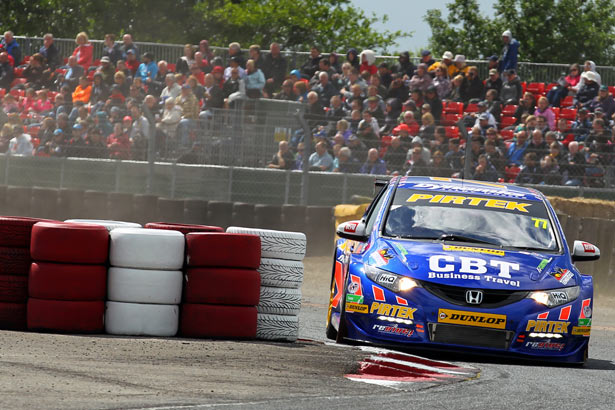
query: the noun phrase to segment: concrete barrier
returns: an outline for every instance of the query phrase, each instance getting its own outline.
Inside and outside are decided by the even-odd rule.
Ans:
[[[204,224],[207,218],[208,206],[208,201],[199,199],[185,199],[184,202],[184,219],[185,223],[190,224]]]
[[[280,230],[282,223],[281,221],[282,217],[282,207],[279,205],[270,205],[258,204],[254,206],[254,223],[256,227],[265,229]]]
[[[158,215],[158,197],[154,195],[146,194],[135,194],[133,198],[133,216],[132,221],[139,223],[143,225],[149,222],[157,221]]]
[[[59,193],[57,189],[49,188],[33,187],[31,193],[30,212],[32,216],[50,219],[57,219],[59,215]]]
[[[210,225],[219,226],[225,229],[232,224],[232,218],[233,204],[232,202],[218,201],[210,201],[208,204],[208,211],[207,224]]]
[[[32,190],[30,187],[16,186],[8,186],[6,189],[6,196],[5,207],[7,215],[22,216],[31,216],[31,200]]]
[[[180,200],[164,198],[158,198],[158,220],[163,222],[178,223],[184,223],[184,201]]]
[[[257,226],[255,223],[255,206],[254,204],[239,202],[235,202],[233,205],[232,221],[232,225],[242,227],[248,227],[252,228]]]
[[[108,210],[108,193],[104,192],[91,190],[88,190],[84,192],[83,200],[84,208],[83,210],[84,214],[78,216],[77,218],[95,219],[109,219]]]
[[[58,219],[62,220],[88,217],[84,210],[84,191],[76,189],[60,189],[59,192]]]
[[[307,208],[305,206],[297,205],[282,205],[282,230],[298,232],[305,232],[307,223],[306,218],[307,217],[306,212]]]
[[[334,236],[333,221],[334,209],[331,207],[317,206],[308,206],[306,210],[306,233],[308,240],[308,248],[307,253],[310,255],[323,255],[332,254],[334,245]]]
[[[134,213],[133,206],[134,198],[134,194],[128,193],[113,192],[108,194],[108,202],[107,206],[109,219],[113,220],[130,222],[133,217]]]

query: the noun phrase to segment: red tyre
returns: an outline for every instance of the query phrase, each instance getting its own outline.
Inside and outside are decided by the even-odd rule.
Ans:
[[[102,333],[104,326],[104,302],[100,301],[94,302],[87,302],[44,300],[29,298],[27,306],[27,326],[28,330],[35,330],[50,331],[72,333]]]
[[[180,331],[183,336],[199,338],[227,338],[231,339],[248,338],[255,338],[256,334],[257,311],[255,307],[210,305],[198,304],[183,304],[180,316]]]
[[[159,229],[176,230],[181,232],[185,235],[189,233],[204,232],[224,232],[223,228],[216,226],[199,225],[187,224],[171,223],[159,222],[146,223],[145,228],[152,229]]]
[[[26,315],[26,303],[0,303],[0,329],[5,330],[25,330],[27,326]]]
[[[258,305],[260,294],[260,275],[256,270],[224,268],[188,268],[186,275],[186,283],[184,287],[184,299],[186,303],[250,306],[254,306]]]
[[[38,222],[45,221],[52,222],[48,220],[38,218],[18,217],[2,216],[0,219],[0,246],[5,247],[10,247],[29,248],[30,246],[32,226]]]
[[[0,302],[13,303],[20,303],[24,304],[27,302],[28,294],[28,276],[0,275]]]
[[[106,296],[107,274],[107,268],[103,265],[86,265],[34,262],[31,266],[28,286],[29,296],[33,298],[51,300],[80,301],[104,301]]]
[[[31,261],[29,248],[4,247],[0,247],[0,275],[14,275],[27,276],[30,267]]]
[[[86,264],[104,264],[108,258],[109,242],[109,234],[105,226],[95,225],[57,222],[53,223],[47,222],[41,222],[32,227],[31,256],[33,260],[65,263]]]
[[[186,235],[187,245],[187,262],[188,266],[201,267],[226,267],[239,268],[256,269],[260,266],[261,242],[259,237],[255,235],[228,233],[191,233]]]

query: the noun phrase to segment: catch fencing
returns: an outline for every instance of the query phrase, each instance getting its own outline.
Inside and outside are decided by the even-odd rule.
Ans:
[[[565,64],[525,62],[520,61],[517,70],[522,81],[531,82],[542,82],[549,83],[556,82],[563,74],[567,76],[569,65]],[[156,61],[163,60],[174,64],[183,54],[184,45],[143,42],[135,42],[141,52],[149,51],[154,54]],[[282,51],[282,55],[286,58],[288,71],[299,67],[310,58],[310,52],[290,51]],[[29,37],[15,36],[22,47],[24,55],[30,55],[38,52],[43,43],[43,39],[39,37]],[[74,39],[55,39],[55,43],[63,57],[67,57],[71,55],[76,46]],[[615,85],[615,66],[597,66],[597,71],[601,74],[603,84]],[[488,60],[468,60],[466,64],[477,66],[481,78],[488,78]],[[94,59],[101,57],[103,49],[103,40],[90,40],[94,47]],[[225,63],[228,58],[228,47],[210,47],[216,56],[220,56]],[[391,65],[397,62],[397,56],[377,55],[377,62],[386,62]],[[345,50],[340,54],[340,62],[344,62]],[[414,64],[420,63],[419,58],[412,58]],[[264,55],[270,52],[265,49],[260,52]],[[247,50],[242,51],[247,55]],[[266,48],[267,44],[262,46]],[[328,56],[325,52],[323,55]]]

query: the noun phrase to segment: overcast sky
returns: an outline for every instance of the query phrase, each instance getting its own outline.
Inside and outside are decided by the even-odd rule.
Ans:
[[[351,0],[355,6],[365,11],[367,15],[371,15],[372,12],[379,16],[386,14],[390,17],[386,28],[392,31],[398,30],[407,31],[414,31],[413,37],[398,40],[399,50],[415,51],[426,46],[431,33],[429,26],[425,23],[423,19],[428,9],[441,9],[445,17],[447,13],[446,4],[453,0],[432,0],[428,1],[406,0],[385,0],[381,1],[373,0]],[[486,15],[492,15],[494,0],[477,0],[481,6],[481,12]],[[383,25],[373,27],[377,30],[384,30]]]

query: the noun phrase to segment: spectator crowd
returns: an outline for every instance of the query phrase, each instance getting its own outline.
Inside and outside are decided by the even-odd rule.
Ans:
[[[118,42],[112,34],[105,35],[103,52],[96,56],[86,33],[77,34],[73,54],[61,56],[50,33],[45,35],[39,52],[25,57],[11,31],[5,33],[0,45],[0,92],[3,108],[0,112],[0,151],[12,155],[63,156],[144,160],[149,138],[155,134],[157,147],[189,156],[195,147],[201,125],[223,110],[234,107],[238,99],[263,98],[304,103],[311,139],[298,127],[288,140],[280,142],[267,167],[283,169],[309,169],[318,171],[392,175],[464,176],[466,158],[470,162],[470,177],[476,180],[600,187],[611,186],[612,177],[615,103],[612,89],[602,83],[593,61],[571,65],[569,72],[550,84],[523,82],[516,72],[519,43],[508,30],[502,34],[502,53],[489,58],[488,78],[481,78],[478,68],[467,63],[464,55],[446,51],[437,61],[428,49],[421,52],[420,62],[416,67],[407,51],[400,54],[395,65],[377,61],[374,51],[349,49],[345,55],[324,54],[314,45],[307,60],[298,68],[290,69],[278,43],[272,43],[266,53],[257,45],[251,45],[246,56],[238,43],[230,43],[227,56],[216,56],[205,39],[197,45],[185,44],[182,57],[174,62],[158,60],[152,52],[140,49],[128,33]],[[308,143],[313,154],[303,158]]]

